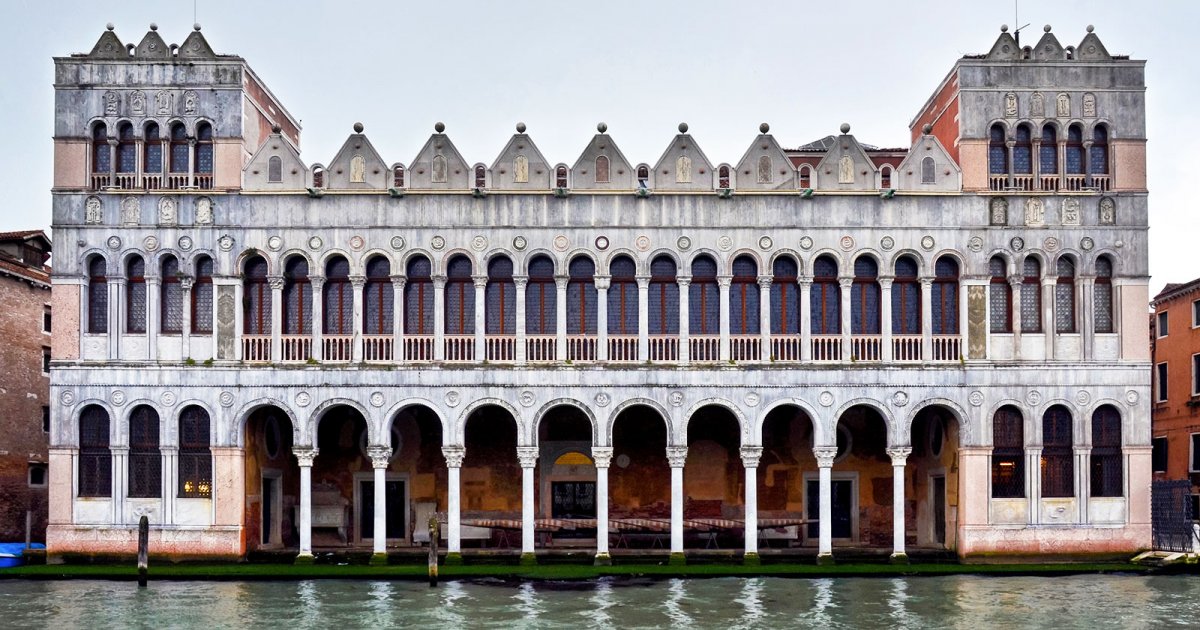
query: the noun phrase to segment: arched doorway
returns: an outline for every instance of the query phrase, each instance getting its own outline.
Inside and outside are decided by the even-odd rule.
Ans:
[[[422,405],[412,405],[397,412],[389,424],[388,438],[392,451],[385,473],[385,526],[388,546],[423,545],[429,541],[428,522],[430,517],[447,509],[447,470],[441,450],[443,439],[442,423],[434,411]],[[374,540],[374,518],[376,507],[373,498],[375,478],[360,475],[355,477],[361,499],[358,540],[362,544],[371,544]]]
[[[952,411],[940,405],[930,405],[918,411],[912,422],[910,440],[912,450],[905,465],[906,486],[905,491],[905,522],[906,544],[943,549],[955,549],[958,499],[958,485],[959,426]]]
[[[793,405],[783,405],[770,411],[764,420],[761,439],[762,453],[757,470],[758,489],[757,493],[760,549],[797,547],[805,540],[807,531],[805,525],[789,521],[803,521],[805,517],[805,479],[817,473],[816,459],[813,454],[814,438],[813,423],[809,415],[800,407]],[[815,530],[811,540],[815,545],[816,535]],[[772,522],[779,524],[771,527]]]
[[[832,543],[877,548],[890,548],[893,541],[893,469],[891,459],[886,450],[888,446],[888,427],[879,411],[869,405],[854,405],[841,414],[836,424],[837,453],[832,467],[830,492],[831,508],[830,530]],[[818,534],[819,502],[819,480],[817,474],[805,475],[807,517],[814,522],[808,526],[808,539],[815,540]]]
[[[314,460],[312,472],[312,543],[314,548],[327,547],[342,547],[361,543],[365,527],[370,528],[371,518],[364,519],[362,505],[371,503],[372,495],[363,496],[360,481],[371,481],[373,468],[368,449],[370,444],[366,420],[360,411],[348,405],[337,405],[325,410],[317,420],[316,433],[317,456]]]
[[[687,424],[687,440],[688,450],[684,475],[684,496],[685,548],[712,549],[735,548],[744,531],[744,527],[732,521],[744,518],[744,469],[740,456],[740,424],[732,412],[719,405],[707,405],[694,412]]]
[[[246,421],[244,441],[245,491],[245,543],[247,552],[293,549],[298,548],[299,467],[292,452],[294,430],[287,413],[277,406],[266,405],[252,411]]]
[[[667,549],[670,541],[671,492],[669,467],[666,454],[668,441],[667,423],[661,414],[649,405],[635,404],[620,411],[613,420],[611,441],[613,452],[609,476],[610,520],[615,524],[611,534],[610,547],[614,555],[624,549],[639,548]]]
[[[517,456],[518,436],[517,422],[509,411],[498,405],[484,405],[472,411],[466,421],[464,438],[465,454],[461,471],[461,545],[512,547],[520,548],[521,540],[522,493],[522,470]]]
[[[595,519],[597,515],[597,474],[591,451],[593,434],[591,421],[581,409],[568,405],[559,405],[548,410],[539,422],[537,438],[539,460],[537,470],[538,518],[551,518],[554,524],[541,539],[542,546],[593,546],[597,530],[593,527],[580,527],[573,524],[574,519]]]

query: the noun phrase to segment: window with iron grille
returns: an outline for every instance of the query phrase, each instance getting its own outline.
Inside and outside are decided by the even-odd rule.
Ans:
[[[636,266],[632,259],[626,256],[620,256],[612,260],[609,266],[611,281],[608,297],[608,334],[613,335],[631,336],[639,334],[638,308],[639,292],[636,277]]]
[[[89,261],[88,310],[88,332],[94,334],[106,334],[108,326],[108,290],[106,276],[106,262],[101,256],[95,256]]]
[[[1096,276],[1094,286],[1094,300],[1093,311],[1095,333],[1110,333],[1114,332],[1112,277],[1113,273],[1111,260],[1103,256],[1096,260]]]
[[[418,256],[411,259],[407,265],[407,280],[405,285],[404,328],[405,334],[418,335],[432,335],[434,327],[434,316],[433,311],[434,303],[430,260],[422,256]]]
[[[368,260],[366,267],[366,283],[364,289],[364,335],[393,335],[394,289],[390,276],[390,262],[385,256],[375,256]]]
[[[554,263],[548,256],[537,256],[529,263],[526,296],[526,333],[530,335],[556,335],[557,289],[554,278]]]
[[[82,410],[79,419],[79,449],[78,480],[80,497],[111,497],[112,474],[110,442],[109,414],[99,405],[91,405]]]
[[[179,418],[179,435],[178,472],[179,482],[178,497],[205,498],[211,497],[212,483],[212,459],[210,449],[210,419],[207,411],[197,406],[189,406],[182,411]]]
[[[1168,466],[1168,438],[1164,437],[1156,437],[1152,439],[1152,472],[1157,473],[1166,473]]]
[[[998,409],[993,418],[992,485],[992,498],[1023,498],[1025,494],[1024,422],[1021,413],[1017,408],[1010,405]]]
[[[1068,129],[1066,146],[1065,147],[1065,165],[1067,174],[1083,174],[1084,170],[1084,149],[1082,143],[1082,128],[1078,125],[1071,125]]]
[[[880,304],[881,290],[877,280],[878,274],[878,266],[875,260],[867,256],[861,256],[854,262],[854,271],[855,275],[851,289],[851,319],[852,333],[857,335],[864,334],[872,335],[881,333],[881,308]]]
[[[935,276],[932,286],[932,333],[936,335],[955,335],[959,333],[959,319],[958,286],[959,266],[956,260],[948,256],[942,256],[935,262]]]
[[[648,314],[648,330],[650,335],[677,335],[679,331],[679,289],[676,276],[676,264],[670,257],[663,255],[654,259],[651,264],[651,275],[649,283]]]
[[[1091,481],[1091,497],[1123,497],[1123,465],[1121,449],[1122,440],[1121,433],[1121,418],[1117,409],[1110,405],[1102,405],[1092,414]]]
[[[178,334],[182,332],[183,320],[183,291],[180,279],[180,272],[178,259],[168,255],[163,258],[161,265],[160,311],[161,319],[161,332],[165,334]]]
[[[326,278],[323,288],[323,333],[330,335],[353,335],[353,289],[350,282],[349,274],[350,270],[349,263],[344,257],[337,256],[329,260],[326,265]]]
[[[170,127],[170,172],[176,174],[187,173],[189,169],[189,156],[190,150],[184,126],[180,123],[176,123]]]
[[[1014,174],[1032,174],[1032,152],[1031,133],[1030,128],[1026,125],[1022,124],[1017,127],[1014,140],[1013,155],[1013,170]]]
[[[753,258],[746,256],[740,256],[733,261],[729,303],[730,333],[736,335],[757,335],[760,331],[760,291],[757,285],[757,265]]]
[[[795,260],[786,256],[781,256],[773,262],[773,275],[771,289],[771,333],[778,335],[793,335],[800,333],[800,312],[798,278],[798,266]]]
[[[488,263],[488,281],[486,289],[485,304],[486,322],[485,333],[491,335],[515,335],[515,284],[513,278],[513,265],[511,260],[504,256],[497,256]]]
[[[1011,288],[1007,279],[1007,265],[1003,258],[996,256],[989,261],[990,284],[989,288],[990,311],[989,315],[990,333],[1012,333],[1012,327]]]
[[[556,168],[556,188],[567,188],[568,180],[567,168],[564,166],[560,166]]]
[[[1089,149],[1089,157],[1091,174],[1108,174],[1108,129],[1103,125],[1097,125],[1094,130],[1092,146]]]
[[[988,157],[989,174],[996,175],[1004,175],[1008,173],[1008,155],[1004,128],[1000,124],[996,124],[991,127],[989,134]]]
[[[595,335],[597,330],[597,294],[594,277],[595,266],[592,260],[584,256],[577,256],[568,264],[567,311],[567,333],[571,335]]]
[[[134,173],[136,170],[136,163],[137,147],[131,123],[122,123],[118,128],[117,163],[116,173]]]
[[[161,496],[161,453],[159,447],[159,416],[150,406],[142,405],[134,409],[129,420],[129,436],[128,475],[129,497],[138,498],[156,498]]]
[[[308,261],[300,256],[294,256],[285,264],[284,284],[282,297],[284,303],[282,327],[282,334],[293,335],[307,334],[311,331],[312,303],[312,293],[310,281],[308,275]]]
[[[892,307],[892,333],[903,335],[916,335],[921,333],[920,293],[918,279],[918,266],[915,260],[909,256],[904,256],[896,261],[894,279],[891,293]]]
[[[108,143],[107,130],[105,123],[98,123],[93,127],[92,158],[92,169],[94,173],[107,173],[111,171],[111,158],[110,147]]]
[[[163,149],[159,126],[155,123],[151,122],[146,125],[144,133],[145,138],[144,159],[144,171],[149,174],[162,174],[162,167]]]
[[[1058,173],[1058,158],[1057,131],[1053,125],[1047,124],[1042,128],[1041,144],[1039,150],[1039,161],[1040,173],[1043,175],[1052,175]]]
[[[475,175],[475,188],[479,188],[481,189],[486,187],[486,169],[481,165],[475,167],[474,171]]]
[[[213,163],[214,151],[212,126],[206,123],[199,123],[197,127],[196,160],[196,172],[202,174],[211,174],[213,171]]]
[[[191,332],[199,334],[211,334],[213,330],[213,282],[214,264],[212,258],[205,256],[199,256],[195,262],[195,277],[191,294]]]
[[[393,169],[393,187],[398,188],[405,188],[405,167],[402,165],[396,165]]]
[[[470,260],[464,256],[456,256],[450,260],[447,269],[447,280],[445,288],[445,335],[470,335],[474,333],[474,286],[471,276],[472,268]],[[551,276],[551,288],[554,280]],[[551,322],[554,316],[551,310]]]
[[[1041,314],[1041,279],[1040,264],[1038,260],[1031,256],[1027,256],[1023,263],[1023,278],[1020,286],[1021,296],[1021,331],[1027,333],[1042,333]]]
[[[1072,260],[1064,256],[1058,260],[1056,268],[1057,272],[1057,278],[1055,286],[1055,312],[1056,332],[1063,333],[1076,333],[1075,316],[1075,265]]]
[[[819,335],[833,335],[840,334],[840,309],[841,301],[836,262],[830,256],[820,256],[813,264],[813,282],[811,287],[810,302],[811,333]]]
[[[730,176],[730,170],[728,166],[720,166],[718,174],[718,188],[726,189],[730,188],[731,179]]]
[[[1071,412],[1061,405],[1054,405],[1043,414],[1043,444],[1041,461],[1042,477],[1042,496],[1048,498],[1074,497],[1073,437]]]
[[[126,332],[131,333],[146,333],[146,313],[147,309],[146,298],[145,263],[141,257],[134,256],[127,263],[126,289],[127,309]]]
[[[272,291],[269,286],[267,277],[268,271],[267,261],[260,256],[254,256],[246,261],[243,285],[243,294],[244,334],[251,335],[266,335],[271,334]]]
[[[1156,393],[1156,402],[1166,402],[1168,399],[1168,364],[1164,362],[1156,365],[1155,383]]]
[[[719,333],[719,291],[717,279],[717,265],[711,257],[701,255],[692,262],[692,278],[689,290],[689,335],[715,335]]]

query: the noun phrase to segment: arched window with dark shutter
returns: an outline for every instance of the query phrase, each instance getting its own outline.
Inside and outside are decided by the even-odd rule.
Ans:
[[[285,263],[283,294],[284,307],[283,311],[282,334],[289,335],[300,335],[309,334],[312,329],[312,291],[309,276],[308,260],[301,256],[293,256]]]
[[[272,292],[268,283],[268,266],[266,260],[260,256],[252,256],[245,261],[244,268],[243,293],[243,332],[247,335],[271,335]]]
[[[951,256],[942,256],[935,261],[935,276],[932,286],[932,334],[937,335],[959,335],[959,309],[958,294],[959,266],[957,261]]]
[[[165,255],[161,262],[160,312],[161,320],[160,327],[163,334],[181,334],[183,325],[183,292],[181,280],[181,273],[178,259],[171,255]]]
[[[465,256],[459,255],[452,258],[447,265],[447,280],[445,288],[445,335],[474,335],[474,291],[471,261]]]
[[[1021,296],[1021,333],[1042,333],[1041,308],[1041,264],[1035,256],[1028,256],[1024,259],[1022,267],[1023,274],[1020,292]]]
[[[993,443],[991,460],[992,498],[1025,498],[1025,460],[1024,421],[1019,409],[1007,404],[996,411],[992,421]]]
[[[176,174],[186,174],[189,169],[189,145],[185,128],[182,123],[176,123],[170,125],[170,139],[169,143],[170,151],[170,157],[169,172]]]
[[[1084,155],[1082,127],[1076,123],[1068,128],[1067,139],[1065,149],[1065,172],[1068,174],[1084,174]]]
[[[126,262],[126,303],[127,307],[126,320],[126,332],[133,334],[146,334],[147,312],[147,301],[145,271],[145,261],[139,256],[133,256]]]
[[[549,257],[544,255],[534,256],[528,265],[528,279],[526,293],[526,334],[531,335],[556,335],[557,297],[557,289],[554,277],[554,261]]]
[[[1106,126],[1102,124],[1096,126],[1093,132],[1092,144],[1089,150],[1090,172],[1094,175],[1105,175],[1109,173],[1108,140],[1109,134]]]
[[[97,122],[92,129],[92,169],[93,173],[102,174],[111,172],[112,168],[111,155],[110,147],[108,141],[107,126],[102,122]]]
[[[595,283],[595,263],[587,256],[577,256],[570,261],[568,267],[567,306],[567,335],[594,335],[597,331],[597,295]]]
[[[112,462],[110,446],[110,419],[107,411],[98,405],[90,405],[81,411],[79,419],[78,497],[112,497]]]
[[[1041,141],[1039,152],[1039,168],[1041,176],[1058,174],[1058,137],[1057,130],[1052,124],[1047,124],[1042,127]]]
[[[182,498],[210,498],[212,490],[212,460],[210,448],[210,418],[206,409],[193,405],[187,407],[180,413],[178,425],[179,450],[178,455],[178,496]]]
[[[841,333],[841,318],[840,309],[841,303],[837,264],[831,255],[822,255],[815,260],[813,266],[813,280],[810,296],[810,305],[811,333],[815,335],[836,335]]]
[[[679,289],[676,275],[677,267],[673,259],[665,255],[660,255],[651,261],[648,302],[648,335],[667,336],[679,334]]]
[[[507,256],[497,256],[488,262],[488,278],[485,303],[486,315],[485,333],[489,335],[515,335],[515,285],[513,277],[513,263]]]
[[[880,286],[878,282],[878,265],[874,259],[868,256],[860,256],[854,263],[854,276],[851,292],[851,333],[857,335],[878,335],[881,331]]]
[[[639,165],[637,168],[637,172],[638,186],[644,188],[648,186],[649,170],[646,165]]]
[[[1090,459],[1091,471],[1090,495],[1094,497],[1120,497],[1124,495],[1123,478],[1121,417],[1119,411],[1111,405],[1106,404],[1097,408],[1092,416],[1092,445]]]
[[[566,166],[558,166],[555,171],[556,174],[555,179],[556,188],[560,188],[564,189],[568,187],[568,172]]]
[[[1073,333],[1077,331],[1076,325],[1075,278],[1075,262],[1068,256],[1063,256],[1058,259],[1056,266],[1055,301],[1055,331],[1059,333]]]
[[[196,173],[201,174],[212,174],[214,167],[214,138],[212,126],[206,122],[199,122],[196,127],[197,136],[196,149]]]
[[[787,256],[781,256],[774,261],[772,268],[773,273],[771,291],[771,332],[775,335],[796,335],[800,333],[799,289],[797,285],[799,270],[795,260]]]
[[[90,258],[88,264],[88,316],[87,331],[91,334],[108,334],[108,297],[107,274],[107,262],[103,257],[96,255]]]
[[[727,189],[731,187],[730,168],[727,166],[720,166],[718,173],[718,188]]]
[[[324,334],[347,336],[353,334],[353,290],[350,280],[350,268],[348,260],[340,255],[327,260],[325,272],[326,277],[322,292],[323,320],[322,329]]]
[[[118,126],[118,135],[116,172],[128,174],[136,172],[136,166],[137,146],[132,123],[124,122]]]
[[[1113,310],[1113,266],[1110,258],[1106,256],[1099,256],[1096,261],[1096,270],[1094,288],[1094,300],[1093,311],[1095,333],[1115,333]]]
[[[1022,124],[1017,127],[1014,137],[1013,158],[1013,174],[1032,174],[1032,140],[1030,127],[1026,124]]]
[[[213,330],[213,285],[214,263],[211,257],[203,255],[198,257],[195,262],[195,276],[191,294],[191,332],[195,334],[211,334]]]
[[[423,256],[415,256],[408,261],[406,272],[407,279],[404,290],[405,294],[404,333],[412,335],[432,335],[434,331],[434,302],[430,260]]]
[[[629,256],[618,256],[612,260],[609,266],[611,281],[608,297],[608,335],[635,336],[639,334],[638,310],[639,295],[636,277],[636,265]]]
[[[390,261],[385,256],[377,255],[369,259],[366,266],[366,282],[364,288],[363,333],[369,335],[393,335],[394,291],[390,276],[391,272]]]
[[[405,167],[399,164],[393,167],[393,187],[398,189],[405,188]]]
[[[892,333],[898,335],[921,335],[920,291],[918,277],[918,264],[912,256],[903,256],[895,262],[894,279],[891,292],[892,308]]]
[[[1008,153],[1006,143],[1006,136],[1004,128],[1001,124],[997,123],[992,125],[989,131],[988,158],[989,175],[1004,175],[1008,174]]]
[[[482,189],[486,188],[486,171],[485,167],[481,165],[477,165],[474,170],[474,179],[475,183],[474,187],[478,189]]]
[[[760,293],[757,281],[757,264],[752,257],[744,255],[734,259],[732,267],[732,275],[729,302],[730,314],[729,312],[730,333],[734,335],[758,335],[760,331]]]
[[[161,478],[162,474],[159,416],[155,410],[147,405],[140,405],[131,412],[129,422],[128,489],[128,496],[132,498],[157,498],[162,496]]]
[[[156,122],[148,122],[145,127],[144,134],[144,163],[143,170],[148,175],[161,176],[163,169],[163,148],[160,127]],[[158,182],[161,178],[157,178],[153,181]]]
[[[1042,438],[1041,473],[1042,496],[1048,498],[1074,497],[1073,438],[1073,419],[1069,410],[1064,405],[1054,405],[1044,412],[1042,424],[1043,431]]]
[[[990,311],[989,315],[990,333],[1012,333],[1011,287],[1007,276],[1007,263],[1003,257],[996,255],[989,260],[989,291]]]
[[[799,188],[804,189],[812,188],[812,168],[808,165],[801,165],[798,172],[799,184]]]
[[[689,291],[689,334],[698,336],[719,334],[719,293],[716,262],[709,256],[701,255],[694,260],[691,267],[692,275]]]

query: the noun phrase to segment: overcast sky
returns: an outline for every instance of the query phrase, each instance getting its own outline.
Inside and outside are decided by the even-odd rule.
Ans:
[[[573,163],[602,120],[630,161],[654,163],[682,120],[713,162],[738,160],[764,120],[786,148],[833,133],[846,121],[860,141],[882,147],[908,147],[908,123],[960,55],[987,52],[1003,24],[1015,25],[1013,1],[936,0],[811,2],[609,0],[598,4],[553,0],[535,2],[242,0],[196,0],[197,18],[216,52],[242,55],[302,125],[302,159],[328,163],[358,120],[386,161],[410,162],[439,120],[468,162],[491,163],[521,120],[549,161]],[[1200,113],[1200,57],[1195,51],[1200,2],[1091,0],[1026,2],[1020,8],[1026,43],[1033,44],[1048,23],[1064,46],[1077,44],[1091,23],[1110,52],[1147,60],[1152,294],[1165,284],[1200,277],[1196,243],[1200,222],[1191,187],[1200,177],[1184,174]],[[193,0],[31,0],[4,0],[0,47],[4,59],[0,119],[7,123],[0,150],[0,230],[48,227],[52,168],[53,78],[51,57],[89,51],[109,21],[123,42],[139,42],[153,20],[168,43],[181,43],[193,24]]]

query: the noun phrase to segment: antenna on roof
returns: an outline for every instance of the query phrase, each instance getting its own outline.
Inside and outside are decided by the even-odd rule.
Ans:
[[[193,21],[194,23],[198,22],[197,13],[197,6],[198,0],[193,0]]]
[[[1014,25],[1018,25],[1014,31],[1014,35],[1015,41],[1018,47],[1020,46],[1020,31],[1030,24],[1020,25],[1019,16],[1019,0],[1014,0]]]

